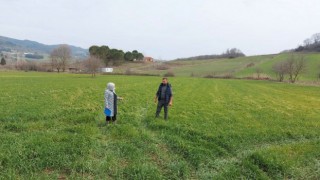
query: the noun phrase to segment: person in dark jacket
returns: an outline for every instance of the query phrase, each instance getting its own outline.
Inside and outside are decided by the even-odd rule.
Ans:
[[[168,79],[164,77],[162,80],[162,83],[160,84],[155,97],[154,101],[157,102],[158,102],[157,107],[156,113],[156,117],[157,119],[163,106],[164,108],[164,119],[167,120],[168,118],[168,106],[172,106],[173,94],[171,85],[168,83]]]

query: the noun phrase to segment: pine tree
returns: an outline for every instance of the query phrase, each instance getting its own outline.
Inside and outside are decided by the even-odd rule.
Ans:
[[[5,61],[4,57],[2,57],[1,60],[0,64],[2,65],[6,65],[6,59]]]

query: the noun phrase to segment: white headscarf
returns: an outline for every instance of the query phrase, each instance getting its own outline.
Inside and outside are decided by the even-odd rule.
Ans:
[[[108,83],[107,84],[107,90],[113,91],[115,94],[115,84],[111,82],[110,82]]]

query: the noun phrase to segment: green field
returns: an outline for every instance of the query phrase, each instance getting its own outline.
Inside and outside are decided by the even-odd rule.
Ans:
[[[153,118],[156,106],[152,100],[158,85],[161,81],[160,77],[110,76],[99,76],[92,78],[88,75],[22,72],[0,72],[0,179],[55,179],[59,178],[82,179],[233,179],[237,178],[248,179],[320,179],[320,88],[314,87],[264,81],[228,80],[180,77],[170,78],[174,92],[174,102],[169,111],[169,121]],[[117,94],[125,99],[119,103],[118,124],[106,127],[103,112],[103,96],[106,84],[109,80],[117,85]]]
[[[169,71],[173,72],[177,76],[191,77],[191,75],[197,77],[203,77],[208,75],[219,76],[223,76],[229,74],[236,78],[245,78],[250,77],[254,78],[257,77],[256,70],[257,68],[261,70],[261,74],[263,77],[267,77],[271,79],[277,79],[276,75],[272,69],[273,65],[279,62],[288,60],[289,57],[293,55],[297,59],[302,55],[306,61],[306,67],[305,72],[302,73],[299,80],[304,81],[319,81],[320,67],[320,53],[280,53],[282,54],[252,56],[235,58],[233,59],[222,59],[200,60],[183,60],[171,61],[164,63],[170,68],[167,70],[157,70],[155,64],[149,63],[139,64],[135,63],[129,64],[115,68],[116,72],[124,72],[126,68],[131,68],[135,72],[139,73],[160,74],[162,75]],[[252,66],[247,66],[252,63]],[[288,77],[287,75],[286,79],[287,81]]]

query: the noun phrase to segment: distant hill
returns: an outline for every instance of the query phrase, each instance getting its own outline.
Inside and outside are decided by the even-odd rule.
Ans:
[[[267,55],[252,56],[242,57],[231,59],[226,58],[224,59],[200,60],[180,61],[170,61],[166,64],[171,68],[168,70],[174,72],[176,76],[194,76],[203,77],[208,75],[217,76],[224,76],[231,75],[237,78],[254,77],[257,75],[257,69],[264,76],[269,78],[276,79],[276,75],[273,71],[273,65],[279,62],[288,60],[292,55],[298,57],[303,56],[306,61],[306,71],[301,75],[300,80],[310,80],[315,81],[319,79],[320,71],[320,53],[311,52],[309,53],[300,52],[298,53],[286,53]]]
[[[59,45],[46,45],[35,41],[27,40],[20,40],[2,36],[0,36],[0,51],[11,51],[15,50],[17,51],[28,52],[44,54],[50,54],[51,51]],[[88,55],[88,49],[84,49],[76,46],[69,45],[72,51],[72,55],[75,57],[81,58],[89,56]]]
[[[306,81],[316,81],[320,80],[320,53],[310,52],[307,53],[303,52],[296,53],[295,51],[290,53],[285,53],[264,55],[240,57],[236,58],[224,58],[203,60],[199,59],[193,60],[177,60],[164,62],[146,63],[137,63],[125,64],[116,68],[114,71],[119,73],[124,72],[129,68],[132,73],[149,74],[158,74],[163,75],[169,72],[173,73],[177,76],[182,76],[189,77],[187,76],[200,77],[210,76],[219,77],[226,77],[230,76],[236,78],[256,78],[258,73],[264,78],[277,79],[276,75],[273,69],[274,64],[279,62],[288,60],[293,55],[299,57],[303,56],[306,61],[306,71],[302,73],[299,80]],[[288,79],[288,76],[284,77]]]

